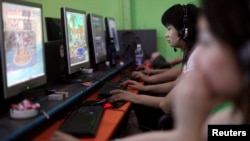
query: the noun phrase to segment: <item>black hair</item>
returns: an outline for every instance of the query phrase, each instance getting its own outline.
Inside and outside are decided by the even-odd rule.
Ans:
[[[203,9],[203,12],[209,24],[209,29],[210,27],[212,33],[216,38],[225,43],[230,44],[229,49],[233,51],[237,62],[241,70],[244,75],[245,82],[241,93],[247,93],[247,94],[239,96],[238,100],[235,101],[236,107],[241,107],[243,110],[245,121],[246,122],[250,123],[250,101],[249,103],[250,97],[249,91],[250,83],[250,17],[249,4],[249,0],[201,0],[201,4]]]
[[[190,54],[190,53],[192,50],[196,41],[197,31],[197,21],[200,9],[194,5],[192,4],[190,4],[184,5],[177,4],[173,6],[166,10],[162,16],[162,23],[165,27],[168,25],[173,25],[178,32],[179,33],[178,36],[181,37],[180,33],[181,31],[184,27],[185,24],[188,29],[188,38],[184,40],[185,44],[184,52],[183,63],[186,63]],[[184,20],[185,11],[185,7],[186,9],[187,19]]]

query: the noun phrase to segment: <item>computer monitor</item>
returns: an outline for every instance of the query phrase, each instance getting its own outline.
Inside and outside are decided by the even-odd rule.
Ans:
[[[104,28],[103,17],[102,16],[90,13],[88,15],[87,22],[88,20],[89,42],[90,48],[92,61],[93,61],[92,65],[96,65],[99,63],[103,62],[107,60],[107,52],[106,48],[105,33]]]
[[[46,83],[45,65],[44,56],[43,34],[42,33],[43,29],[42,22],[42,5],[23,1],[18,1],[2,0],[1,3],[1,26],[0,30],[1,32],[0,36],[1,44],[0,50],[1,74],[1,79],[0,81],[4,96],[3,98],[7,99],[14,96],[19,94],[32,88],[40,86]]]
[[[116,26],[115,20],[114,18],[106,17],[105,18],[106,31],[107,35],[107,40],[108,42],[110,38],[114,38],[115,47],[117,52],[121,51],[120,50],[119,42],[118,37]]]
[[[46,17],[45,18],[46,31],[47,35],[47,41],[63,40],[62,39],[62,27],[61,20],[60,18]]]
[[[88,44],[87,31],[86,12],[79,10],[62,7],[61,9],[61,13],[63,40],[65,50],[66,60],[67,71],[69,75],[80,71],[84,68],[86,68],[90,67],[89,51]]]

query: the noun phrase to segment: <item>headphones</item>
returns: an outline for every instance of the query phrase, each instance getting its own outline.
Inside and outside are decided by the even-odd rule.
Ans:
[[[180,38],[184,40],[187,40],[188,38],[188,25],[187,27],[188,19],[188,14],[187,7],[188,6],[184,5],[182,6],[184,15],[183,18],[183,27],[179,32]]]

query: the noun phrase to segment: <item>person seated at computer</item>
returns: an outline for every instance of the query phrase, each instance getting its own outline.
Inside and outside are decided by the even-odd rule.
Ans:
[[[184,67],[183,72],[186,68],[187,70],[186,64],[187,60],[196,40],[196,27],[195,23],[197,19],[198,15],[198,9],[196,6],[192,5],[188,5],[187,7],[187,11],[189,11],[188,16],[189,20],[185,21],[187,23],[183,23],[184,17],[185,16],[183,11],[184,9],[182,5],[175,5],[170,8],[166,10],[162,17],[162,22],[163,24],[168,30],[165,35],[167,39],[169,44],[173,47],[182,49],[184,52]],[[176,79],[181,73],[181,67],[179,68],[172,68],[166,72],[169,74],[167,75],[168,79],[164,78],[165,77],[156,75],[150,76],[151,83],[156,82],[160,83],[162,84],[152,85],[145,85],[145,86],[135,81],[131,80],[128,80],[121,83],[124,85],[129,85],[129,87],[131,87],[141,91],[155,93],[168,93],[173,87],[175,85]],[[121,91],[120,95],[116,95],[112,98],[117,99],[116,97],[120,97],[122,101],[123,96],[122,92],[127,93],[126,98],[130,98],[129,96],[131,95],[131,99],[125,99],[123,100],[128,100],[137,103],[137,102],[132,100],[137,99],[143,103],[143,101],[139,100],[140,98],[138,97],[144,97],[144,95],[134,95],[129,92],[125,91]],[[185,31],[184,27],[188,27],[188,37],[183,38],[185,33],[181,33],[181,31]],[[160,54],[155,54],[155,56],[159,55]],[[188,63],[191,64],[193,63]],[[143,77],[144,78],[147,76]],[[145,81],[148,82],[150,81]]]
[[[179,8],[171,8],[174,10],[167,12],[167,11],[163,14],[162,19],[162,23],[168,30],[165,35],[170,46],[174,48],[178,48],[182,50],[184,55],[183,54],[183,58],[179,59],[182,60],[182,61],[184,65],[187,61],[189,55],[192,50],[194,43],[196,39],[196,33],[195,24],[194,22],[196,18],[195,14],[197,13],[196,11],[192,12],[189,13],[190,16],[188,20],[184,16],[183,8],[177,7]],[[180,67],[173,67],[159,74],[155,75],[150,75],[150,76],[139,71],[132,72],[132,76],[139,79],[144,82],[152,84],[155,83],[162,83],[176,80],[176,78],[180,75],[182,68]],[[155,54],[155,56],[152,56],[152,60],[153,59],[159,55],[160,54]],[[183,26],[188,26],[188,27],[188,31],[184,30],[187,29]],[[188,33],[189,34],[184,34],[187,33],[188,32]]]

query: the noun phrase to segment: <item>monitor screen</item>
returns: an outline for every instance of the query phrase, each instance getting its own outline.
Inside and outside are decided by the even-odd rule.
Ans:
[[[63,40],[62,39],[62,29],[61,20],[60,18],[46,17],[45,18],[46,31],[47,35],[47,41]]]
[[[1,59],[3,79],[5,98],[8,98],[24,91],[33,87],[39,86],[46,83],[44,56],[44,51],[42,30],[42,9],[41,5],[26,2],[2,1],[2,29],[3,37],[1,51]]]
[[[61,7],[61,15],[63,31],[63,37],[65,49],[65,52],[67,56],[67,63],[68,73],[71,74],[81,70],[81,69],[85,67],[85,68],[90,66],[89,52],[87,39],[87,30],[86,17],[86,13],[83,11],[72,9],[67,8],[63,7],[62,9]]]
[[[91,12],[88,16],[89,30],[90,34],[89,39],[93,55],[94,55],[95,64],[97,64],[101,62],[106,61],[107,57],[107,52],[106,48],[105,35],[103,24],[103,20],[102,16],[97,15],[95,14],[91,14]]]
[[[116,26],[115,20],[112,18],[106,17],[105,19],[106,29],[108,37],[109,38],[114,38],[115,46],[117,52],[121,51],[120,50],[119,42],[118,37]]]

